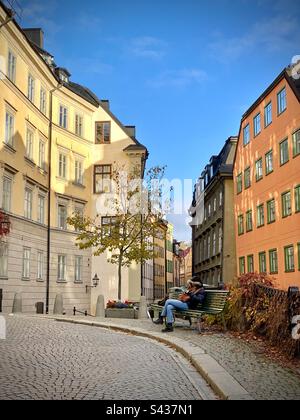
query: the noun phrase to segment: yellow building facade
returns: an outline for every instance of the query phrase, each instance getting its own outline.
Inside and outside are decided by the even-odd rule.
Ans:
[[[2,65],[0,80],[0,207],[11,219],[11,232],[0,244],[0,287],[3,291],[3,312],[11,311],[15,294],[22,293],[23,312],[34,312],[36,302],[44,302],[47,311],[52,312],[56,295],[63,294],[65,312],[70,313],[74,306],[80,310],[94,311],[97,296],[103,293],[105,300],[117,298],[117,268],[107,262],[107,255],[94,257],[91,250],[80,250],[75,244],[76,234],[67,224],[67,218],[76,212],[92,218],[98,214],[99,200],[105,189],[105,183],[109,180],[116,165],[124,165],[128,169],[139,164],[142,174],[148,150],[136,140],[134,127],[124,127],[110,111],[108,101],[101,101],[88,89],[72,82],[68,70],[55,66],[53,57],[43,49],[43,34],[41,30],[22,30],[14,20],[0,27],[0,53]],[[141,288],[141,267],[133,266],[123,272],[122,299],[139,300]],[[0,26],[8,20],[8,11],[0,2]],[[100,280],[96,289],[88,287],[96,272]]]

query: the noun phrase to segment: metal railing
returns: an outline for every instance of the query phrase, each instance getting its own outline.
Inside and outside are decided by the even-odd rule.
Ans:
[[[84,312],[77,309],[76,308],[75,306],[73,309],[73,314],[75,317],[76,313],[77,313],[81,314],[85,316],[87,316],[94,317],[94,316],[88,313],[86,309]]]

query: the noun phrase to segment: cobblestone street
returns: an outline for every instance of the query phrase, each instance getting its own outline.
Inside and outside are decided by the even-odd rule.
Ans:
[[[188,362],[174,351],[150,340],[113,332],[98,328],[60,323],[53,320],[12,317],[7,317],[7,340],[0,340],[0,399],[66,399],[149,400],[156,399],[181,400],[212,399],[216,397],[200,376]]]

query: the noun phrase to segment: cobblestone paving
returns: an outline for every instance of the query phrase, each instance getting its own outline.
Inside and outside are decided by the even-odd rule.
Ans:
[[[199,334],[195,331],[181,325],[179,321],[174,333],[171,334],[183,339],[188,340],[194,344],[200,346],[231,374],[248,392],[254,399],[261,400],[280,400],[284,399],[291,400],[300,400],[300,372],[296,373],[289,369],[281,366],[267,358],[262,354],[257,354],[249,343],[233,337],[228,334]],[[124,325],[140,327],[150,331],[155,331],[160,332],[161,328],[155,325],[150,321],[111,319],[110,322]],[[101,319],[101,322],[109,322],[109,320],[105,320]]]
[[[57,322],[53,320],[16,317],[7,317],[7,340],[0,340],[0,399],[83,399],[130,400],[134,399],[145,400],[189,400],[205,398],[210,399],[215,398],[206,384],[198,374],[184,359],[171,349],[150,340],[113,332],[99,328]],[[188,369],[189,377],[185,374]]]

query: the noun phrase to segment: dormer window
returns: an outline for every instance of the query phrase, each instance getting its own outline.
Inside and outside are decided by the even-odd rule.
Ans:
[[[67,69],[58,67],[55,70],[56,75],[59,77],[60,82],[65,83],[69,83],[69,79],[71,75],[68,71]]]

